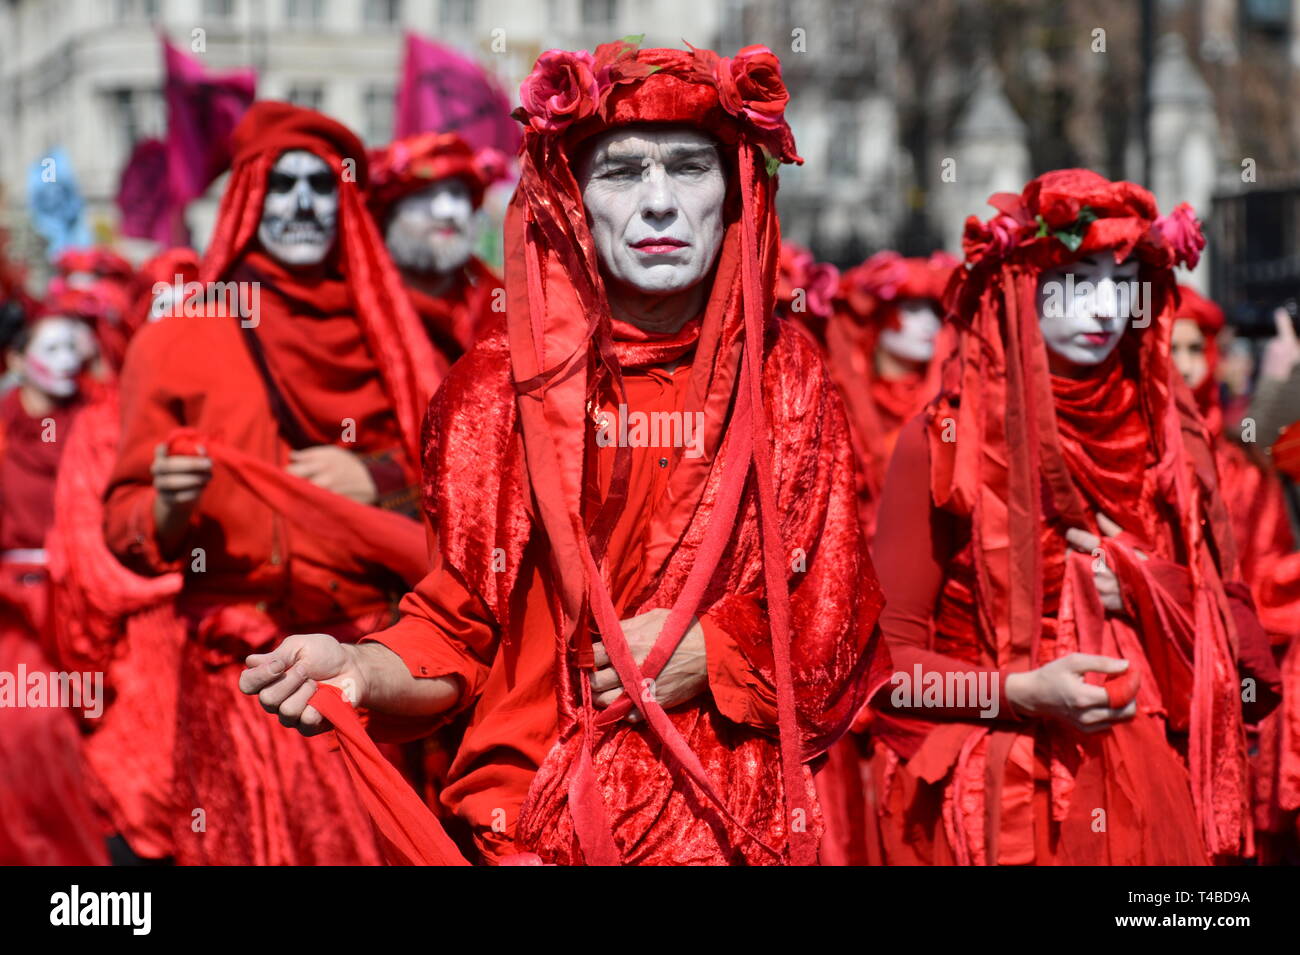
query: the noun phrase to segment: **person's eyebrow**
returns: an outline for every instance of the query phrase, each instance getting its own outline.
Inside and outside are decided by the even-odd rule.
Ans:
[[[702,159],[706,158],[713,159],[718,156],[715,147],[710,144],[682,144],[666,147],[664,159],[672,161],[679,161],[685,159]]]

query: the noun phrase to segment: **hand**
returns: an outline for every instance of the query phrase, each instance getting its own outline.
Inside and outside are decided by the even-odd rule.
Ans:
[[[166,443],[160,443],[156,448],[151,470],[155,492],[153,512],[159,547],[166,553],[174,551],[179,539],[212,475],[212,460],[204,455],[168,455]]]
[[[1132,719],[1136,712],[1136,692],[1131,700],[1119,708],[1111,708],[1106,688],[1086,683],[1084,676],[1090,672],[1113,674],[1126,672],[1130,661],[1105,656],[1072,653],[1034,670],[1009,675],[1005,682],[1006,696],[1016,710],[1030,715],[1052,717],[1067,723],[1085,733],[1097,733],[1111,728],[1115,723]]]
[[[1286,380],[1300,359],[1300,346],[1291,317],[1286,308],[1278,307],[1274,312],[1276,334],[1265,346],[1261,360],[1260,371],[1260,379]]]
[[[650,694],[665,709],[687,702],[707,688],[707,671],[704,632],[697,618],[693,618],[685,635],[657,678],[638,690],[635,701],[641,699],[641,693]],[[669,614],[668,609],[657,609],[620,621],[629,647],[638,665],[644,661],[658,639]],[[591,679],[593,702],[599,708],[607,707],[623,695],[624,689],[603,645],[597,642],[594,646],[596,668]],[[628,722],[637,722],[643,717],[634,708],[627,716]]]
[[[1100,549],[1100,538],[1085,529],[1073,528],[1066,531],[1066,539],[1070,546],[1081,552],[1093,555],[1095,559],[1093,563],[1094,582],[1103,607],[1109,612],[1118,613],[1123,612],[1123,603],[1118,580],[1113,570],[1106,564],[1103,553]],[[1097,511],[1096,518],[1098,526],[1107,537],[1114,538],[1123,533],[1122,529],[1105,514]],[[1135,549],[1134,553],[1141,559],[1147,559],[1145,554]]]
[[[290,452],[290,461],[286,469],[289,473],[325,489],[352,499],[361,503],[371,505],[377,500],[377,490],[369,471],[357,455],[343,448],[332,445],[320,445]]]
[[[356,707],[364,697],[364,672],[357,658],[355,645],[341,643],[328,634],[291,634],[270,653],[249,655],[245,661],[246,669],[240,674],[239,687],[244,694],[256,695],[266,711],[277,715],[282,725],[296,729],[306,738],[329,730],[331,726],[318,711],[307,704],[321,682],[339,687],[347,701]]]

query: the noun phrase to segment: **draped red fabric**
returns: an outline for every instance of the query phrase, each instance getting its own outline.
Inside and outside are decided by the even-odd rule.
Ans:
[[[82,761],[77,712],[43,691],[35,698],[32,681],[56,689],[60,682],[50,678],[58,666],[49,655],[49,585],[47,567],[35,557],[45,546],[46,532],[54,516],[53,497],[59,459],[79,417],[81,404],[36,418],[26,413],[17,387],[0,399],[0,550],[5,552],[0,561],[0,672],[3,676],[0,728],[0,865],[94,865],[107,863],[103,823],[90,799]]]
[[[79,427],[67,438],[54,495],[54,520],[47,538],[51,584],[52,635],[59,664],[69,670],[102,671],[112,699],[102,716],[85,724],[84,754],[94,801],[110,820],[112,831],[121,835],[139,856],[158,859],[172,854],[172,750],[176,712],[176,674],[184,631],[171,604],[181,585],[180,573],[145,578],[123,567],[107,547],[103,531],[103,497],[117,449],[120,413],[116,388],[109,384],[98,390],[79,416]]]
[[[946,835],[962,859],[1003,863],[1052,860],[1035,856],[1034,791],[1049,783],[1052,819],[1060,824],[1057,862],[1170,861],[1247,856],[1253,852],[1241,703],[1237,687],[1237,630],[1224,585],[1236,577],[1227,518],[1215,483],[1207,435],[1169,358],[1174,263],[1194,265],[1204,241],[1187,206],[1161,218],[1147,190],[1081,170],[1061,170],[1037,178],[1020,195],[997,194],[989,202],[1001,212],[986,224],[969,218],[965,234],[966,267],[954,275],[946,301],[962,332],[958,355],[945,372],[945,391],[926,410],[932,505],[969,528],[969,538],[949,566],[936,617],[952,654],[969,633],[1002,673],[1028,669],[1075,649],[1124,657],[1146,675],[1139,691],[1139,719],[1116,726],[1085,748],[1056,728],[956,724],[940,746],[938,729],[930,731],[929,757],[945,767],[932,776],[960,789],[986,773],[990,788],[961,806]],[[1038,279],[1043,270],[1098,253],[1136,257],[1151,294],[1149,325],[1128,330],[1112,363],[1089,376],[1096,407],[1084,398],[1085,386],[1053,380],[1038,325]],[[1115,508],[1126,534],[1103,545],[1130,607],[1129,616],[1102,615],[1088,577],[1088,555],[1065,557],[1064,527],[1097,528],[1093,514]],[[1124,806],[1137,825],[1120,824],[1112,813],[1104,838],[1087,830],[1080,806]],[[1185,761],[1174,739],[1186,725]],[[1137,561],[1134,548],[1162,560]],[[917,750],[895,735],[900,753]],[[1191,803],[1166,801],[1187,790]],[[1186,633],[1189,646],[1177,645],[1172,636]],[[1170,561],[1184,569],[1158,573]],[[1187,850],[1198,836],[1205,849]]]
[[[504,290],[499,277],[484,263],[476,257],[471,257],[449,291],[436,296],[427,294],[413,286],[407,286],[411,301],[430,339],[450,364],[471,348],[474,341],[488,333],[494,324],[499,324],[503,317],[501,310],[504,300]]]

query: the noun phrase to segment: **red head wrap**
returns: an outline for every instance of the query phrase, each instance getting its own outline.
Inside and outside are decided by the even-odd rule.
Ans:
[[[932,489],[936,505],[972,517],[982,632],[997,652],[999,665],[1016,669],[1036,665],[1043,612],[1043,523],[1052,512],[1071,526],[1095,529],[1094,519],[1063,458],[1046,350],[1039,330],[1038,285],[1041,272],[1093,254],[1110,252],[1118,263],[1133,255],[1140,264],[1139,279],[1152,289],[1148,327],[1130,327],[1118,347],[1125,374],[1138,388],[1138,403],[1160,471],[1168,475],[1170,503],[1180,522],[1172,529],[1177,548],[1188,556],[1196,607],[1194,686],[1190,717],[1190,773],[1205,846],[1212,853],[1234,854],[1248,849],[1250,839],[1240,701],[1235,686],[1232,625],[1218,565],[1230,572],[1232,544],[1220,498],[1197,479],[1187,441],[1209,444],[1169,356],[1177,263],[1194,267],[1205,241],[1186,203],[1162,218],[1149,191],[1129,182],[1112,182],[1084,169],[1050,172],[1031,182],[1020,195],[996,194],[988,200],[1000,213],[984,223],[969,217],[965,230],[966,267],[955,274],[948,291],[948,310],[964,331],[957,359],[945,370],[946,390],[930,408]],[[943,440],[942,431],[956,420],[957,441]]]
[[[438,180],[460,177],[469,188],[474,208],[480,208],[486,188],[505,174],[506,157],[497,150],[489,148],[474,151],[458,134],[429,132],[397,140],[385,147],[370,152],[370,185],[368,191],[368,202],[377,222],[382,226],[393,205],[401,198],[424,189]]]
[[[328,162],[339,180],[339,218],[335,253],[339,269],[348,284],[367,344],[376,361],[412,461],[419,460],[419,429],[427,403],[440,381],[444,366],[438,361],[363,201],[362,193],[367,181],[367,157],[361,142],[347,127],[320,113],[281,102],[259,101],[248,110],[232,133],[233,166],[210,243],[201,263],[200,282],[223,281],[254,241],[262,216],[268,175],[279,157],[290,150],[306,150]]]
[[[955,257],[941,250],[933,252],[929,257],[904,257],[890,249],[875,254],[860,265],[844,273],[840,284],[839,297],[843,306],[856,321],[886,326],[895,323],[898,303],[908,300],[929,300],[940,306],[948,281],[960,263]]]

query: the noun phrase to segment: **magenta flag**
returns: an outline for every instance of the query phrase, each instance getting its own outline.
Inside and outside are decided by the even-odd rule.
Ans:
[[[256,72],[250,68],[209,75],[199,60],[175,48],[162,37],[168,130],[160,159],[157,141],[138,144],[123,174],[118,199],[123,215],[122,234],[153,239],[168,245],[189,244],[183,216],[185,206],[200,195],[231,164],[230,135],[255,96]],[[153,190],[165,193],[151,202],[142,202],[141,189],[149,183],[152,175]],[[158,183],[165,183],[165,191],[158,188]]]
[[[492,147],[510,157],[516,153],[521,136],[521,126],[510,116],[511,102],[494,78],[477,63],[454,50],[425,39],[410,32],[406,35],[402,82],[396,98],[395,139],[426,132],[457,132],[473,149]]]

